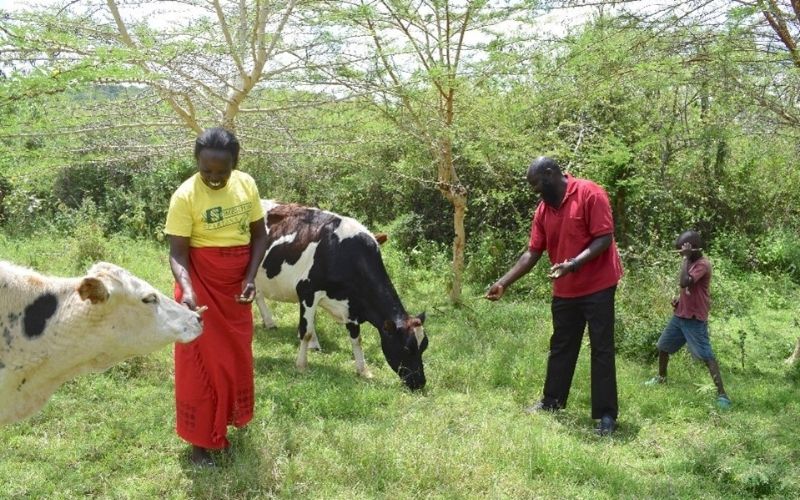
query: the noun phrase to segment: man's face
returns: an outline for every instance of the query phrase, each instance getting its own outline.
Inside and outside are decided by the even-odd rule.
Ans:
[[[528,181],[534,192],[538,194],[545,203],[553,207],[558,207],[561,201],[558,197],[558,194],[554,177],[553,172],[541,169],[528,176]]]

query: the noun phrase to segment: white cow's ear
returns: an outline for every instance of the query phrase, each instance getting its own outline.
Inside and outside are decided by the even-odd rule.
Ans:
[[[104,284],[100,279],[92,277],[84,277],[77,289],[75,290],[79,293],[82,300],[90,300],[94,304],[105,302],[109,298],[109,294],[108,290]]]

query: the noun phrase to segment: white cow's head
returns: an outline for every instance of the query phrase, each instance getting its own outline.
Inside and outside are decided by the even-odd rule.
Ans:
[[[202,330],[200,315],[161,293],[149,284],[116,265],[103,262],[93,265],[77,287],[80,298],[91,303],[91,318],[95,318],[87,328],[91,329],[93,324],[99,327],[96,334],[98,343],[110,346],[113,350],[106,361],[111,362],[151,352],[167,344],[175,342],[186,343],[198,337]]]

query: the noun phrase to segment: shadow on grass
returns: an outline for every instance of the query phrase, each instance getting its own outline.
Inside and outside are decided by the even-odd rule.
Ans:
[[[194,498],[243,498],[258,492],[266,493],[270,488],[264,484],[264,472],[272,468],[272,464],[265,464],[262,452],[256,445],[258,439],[252,436],[249,427],[238,429],[229,428],[228,437],[231,443],[230,449],[226,450],[214,451],[212,455],[216,463],[216,467],[199,467],[192,464],[189,458],[191,448],[187,447],[181,452],[180,463],[186,477],[191,481],[190,496]]]
[[[277,344],[284,345],[289,345],[299,349],[299,339],[296,327],[280,327],[276,329],[266,329],[262,324],[256,324],[254,332],[254,343],[261,348],[268,349]],[[317,330],[318,339],[322,348],[321,351],[311,351],[309,352],[331,353],[337,353],[343,350],[337,341],[332,339],[338,335],[346,338],[348,347],[350,345],[349,338],[347,331],[344,327],[334,329],[330,332]],[[362,329],[362,338],[365,333]]]
[[[328,360],[322,358],[325,353],[309,352],[308,367],[305,372],[301,372],[297,369],[294,356],[290,357],[280,357],[258,354],[254,356],[254,368],[257,375],[264,375],[270,372],[278,372],[283,377],[303,380],[315,377],[326,381],[334,380],[338,383],[345,382],[350,379],[364,381],[369,381],[357,376],[355,369],[355,365],[351,364],[353,370],[346,370],[339,365],[337,360],[335,366]]]
[[[579,440],[588,444],[602,443],[619,444],[626,444],[636,440],[641,430],[641,426],[635,422],[621,417],[617,422],[617,429],[610,435],[602,436],[597,433],[598,421],[571,413],[566,413],[562,411],[553,416],[562,427],[565,433]]]

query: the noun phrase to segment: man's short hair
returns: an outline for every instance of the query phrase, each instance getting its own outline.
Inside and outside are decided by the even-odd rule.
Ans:
[[[527,177],[529,178],[535,173],[539,172],[543,170],[548,170],[553,171],[558,174],[562,173],[560,167],[556,161],[552,158],[544,156],[540,156],[533,161],[529,167],[527,173]]]

